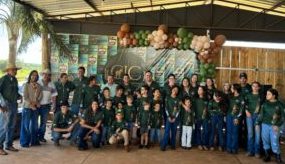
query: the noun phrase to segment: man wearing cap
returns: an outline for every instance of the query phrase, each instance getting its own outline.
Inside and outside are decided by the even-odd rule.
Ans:
[[[116,119],[117,120],[113,121],[111,128],[111,136],[109,140],[110,145],[111,144],[115,144],[118,143],[119,140],[123,140],[126,152],[128,152],[130,151],[129,144],[129,133],[128,124],[123,118],[123,111],[121,110],[117,110],[116,113]]]
[[[84,76],[85,72],[85,68],[82,66],[81,65],[78,69],[78,77],[73,80],[73,84],[75,85],[75,91],[74,89],[73,99],[71,107],[72,112],[77,115],[78,115],[80,108],[83,102],[83,96],[84,88],[88,86],[89,84],[89,80],[88,78]]]
[[[252,92],[252,90],[251,85],[247,83],[247,74],[245,72],[241,72],[243,73],[240,73],[240,83],[242,91],[241,90],[241,95],[245,97],[245,95],[246,95]]]
[[[252,92],[252,88],[250,84],[247,83],[247,74],[245,72],[241,72],[239,78],[240,76],[241,93],[240,93],[244,100],[246,96],[246,95],[251,93]],[[241,141],[240,144],[245,148],[243,149],[247,149],[247,130],[245,114],[244,112],[241,119],[242,119],[241,125],[239,130],[241,135],[239,135],[239,140]]]
[[[51,108],[55,111],[56,107],[56,97],[58,94],[55,87],[54,83],[51,82],[51,73],[49,69],[45,69],[41,74],[42,74],[42,79],[37,82],[42,86],[43,96],[41,101],[40,104],[41,105],[39,109],[40,123],[38,134],[39,134],[39,141],[44,142],[46,142],[46,139],[44,138],[46,130],[46,123],[48,118],[49,112]]]
[[[0,109],[0,155],[5,155],[9,154],[4,150],[4,140],[5,142],[5,149],[7,150],[15,152],[19,150],[13,147],[14,133],[14,129],[15,129],[18,110],[18,106],[17,101],[18,99],[22,99],[22,97],[18,92],[19,88],[18,87],[18,82],[16,78],[17,70],[22,69],[18,67],[17,67],[13,64],[9,64],[3,71],[7,73],[7,74],[3,76],[0,80],[0,98],[1,102]]]

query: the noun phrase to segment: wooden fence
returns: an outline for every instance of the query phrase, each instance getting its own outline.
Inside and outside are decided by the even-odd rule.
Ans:
[[[259,81],[262,85],[266,84],[269,85],[273,85],[273,87],[279,91],[280,98],[284,100],[285,98],[285,90],[284,86],[285,82],[285,50],[271,49],[256,48],[236,47],[223,47],[219,55],[215,56],[215,62],[218,68],[216,79],[216,83],[219,89],[222,89],[223,84],[226,82],[230,82],[231,84],[239,82],[239,72],[246,72],[248,76],[248,82],[250,83],[254,81]]]

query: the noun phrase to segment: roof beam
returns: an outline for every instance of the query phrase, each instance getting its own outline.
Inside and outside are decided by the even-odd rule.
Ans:
[[[97,12],[102,16],[103,16],[102,12],[100,12],[93,2],[90,0],[84,0],[84,2],[88,4],[95,12]]]
[[[31,4],[24,2],[20,0],[12,0],[15,2],[21,5],[28,7],[37,12],[45,16],[49,17],[51,15],[48,14],[43,10],[36,7]]]

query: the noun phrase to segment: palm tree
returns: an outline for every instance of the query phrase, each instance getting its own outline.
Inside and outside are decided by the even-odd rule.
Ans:
[[[60,53],[60,55],[66,56],[70,56],[70,51],[68,48],[56,34],[51,24],[45,19],[43,15],[37,12],[26,6],[18,4],[11,0],[0,0],[0,24],[4,24],[6,28],[8,36],[9,46],[9,63],[15,64],[17,55],[22,52],[26,51],[28,45],[34,41],[37,36],[41,36],[41,34],[49,34],[51,41],[55,47]]]

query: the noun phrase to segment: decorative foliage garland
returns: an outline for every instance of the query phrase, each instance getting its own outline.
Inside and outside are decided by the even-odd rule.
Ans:
[[[119,31],[117,32],[117,36],[119,39],[120,46],[125,47],[140,47],[151,46],[157,49],[165,49],[163,48],[169,49],[176,48],[179,50],[187,50],[191,49],[197,53],[197,57],[201,63],[200,68],[200,76],[204,82],[208,78],[215,78],[216,74],[215,73],[215,64],[213,63],[215,55],[217,55],[221,49],[227,38],[223,35],[217,35],[212,43],[209,36],[199,36],[195,35],[191,32],[184,28],[180,28],[177,30],[177,34],[168,33],[168,26],[162,23],[157,29],[152,32],[148,30],[139,30],[141,31],[131,33],[131,30],[129,25],[125,23],[121,27]]]

